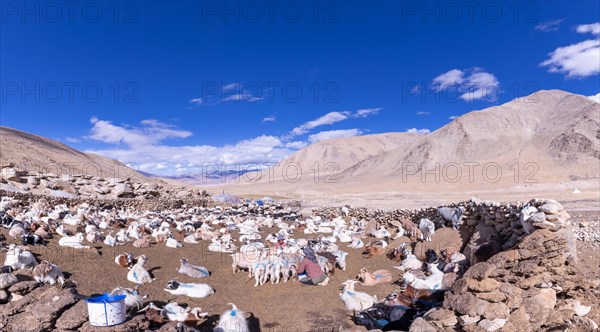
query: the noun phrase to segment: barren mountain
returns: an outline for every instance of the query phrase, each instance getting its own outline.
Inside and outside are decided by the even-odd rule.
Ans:
[[[419,135],[402,132],[394,132],[390,133],[377,134],[335,139],[320,141],[310,145],[291,155],[279,163],[282,166],[290,164],[296,164],[304,172],[310,172],[318,167],[323,171],[327,163],[332,163],[334,168],[340,171],[344,170],[368,158],[377,156],[385,152],[409,145],[419,139]],[[276,171],[275,176],[278,177],[282,175]]]
[[[286,159],[280,165],[293,161],[301,166],[304,176],[297,180],[292,176],[282,180],[277,176],[268,182],[263,179],[257,183],[243,183],[228,188],[233,191],[260,190],[280,193],[316,191],[320,192],[357,193],[393,191],[435,191],[441,189],[459,191],[535,186],[546,183],[562,183],[584,179],[598,179],[600,166],[600,104],[586,97],[558,90],[542,90],[523,98],[516,99],[505,104],[467,113],[429,134],[418,135],[405,133],[385,134],[386,140],[372,139],[380,135],[373,135],[322,141],[305,148]],[[322,166],[331,162],[340,167],[334,172],[322,172],[330,175],[315,181],[312,177],[313,172],[305,170],[317,162]],[[275,170],[276,175],[281,171]]]
[[[156,182],[161,180],[150,178],[140,173],[118,161],[98,155],[81,152],[57,141],[10,128],[0,126],[0,164],[14,163],[19,170],[44,173],[63,174],[74,174],[81,173],[106,178],[130,178],[138,182]]]

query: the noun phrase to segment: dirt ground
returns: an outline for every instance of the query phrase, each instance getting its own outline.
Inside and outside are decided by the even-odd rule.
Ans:
[[[79,292],[87,296],[108,292],[117,286],[134,287],[126,278],[127,270],[114,263],[114,256],[124,252],[130,252],[135,255],[144,254],[149,257],[148,268],[157,280],[140,288],[140,293],[148,295],[147,302],[152,301],[160,305],[172,301],[191,306],[199,306],[211,315],[210,319],[201,325],[201,330],[212,330],[212,325],[221,313],[228,308],[227,303],[233,302],[241,309],[251,314],[250,322],[252,331],[339,331],[340,327],[346,330],[365,331],[363,327],[355,325],[339,297],[341,283],[348,279],[354,279],[360,269],[365,266],[372,270],[386,268],[399,277],[399,273],[392,267],[393,263],[384,256],[367,259],[360,257],[361,250],[348,248],[340,243],[340,249],[349,252],[346,271],[336,270],[327,286],[305,286],[294,280],[284,283],[254,287],[253,280],[246,282],[247,272],[232,273],[230,254],[211,252],[207,250],[208,241],[198,244],[186,244],[180,249],[167,248],[162,244],[156,244],[144,249],[135,249],[131,244],[115,247],[96,245],[97,250],[67,249],[58,246],[57,239],[52,239],[48,245],[31,247],[38,260],[46,259],[58,265],[67,276],[77,282]],[[199,282],[208,283],[217,291],[204,300],[172,295],[163,290],[168,280],[175,277],[182,282]],[[598,248],[580,244],[580,266],[583,274],[598,278],[600,260]],[[179,259],[186,257],[194,264],[207,267],[213,273],[209,278],[195,279],[177,273]],[[357,285],[356,289],[374,295],[381,300],[398,286],[391,284],[381,284],[371,287]],[[447,243],[457,240],[458,233],[448,229],[436,232],[433,241],[428,246],[442,247]],[[598,212],[580,212],[573,215],[575,224],[579,218],[598,217]],[[398,239],[389,246],[398,245],[402,239]],[[0,256],[3,262],[5,255],[4,251]],[[3,233],[8,237],[7,231],[3,229]],[[9,238],[8,243],[15,242]],[[596,307],[595,316],[599,313]]]

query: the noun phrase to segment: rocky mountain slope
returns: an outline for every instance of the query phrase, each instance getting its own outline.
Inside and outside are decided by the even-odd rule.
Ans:
[[[13,163],[17,169],[23,171],[45,173],[50,173],[58,175],[65,174],[85,174],[105,178],[117,178],[122,179],[129,178],[141,182],[155,182],[160,180],[148,177],[118,161],[98,155],[82,152],[54,140],[6,127],[0,126],[0,162],[4,165]]]
[[[287,161],[301,165],[303,177],[292,181],[288,178],[263,179],[257,183],[243,183],[227,188],[233,191],[249,189],[279,192],[291,192],[301,190],[348,192],[374,192],[391,191],[472,190],[507,188],[514,186],[528,186],[547,183],[562,183],[577,180],[595,180],[599,179],[600,135],[600,104],[586,97],[558,90],[542,90],[523,98],[516,99],[505,104],[467,113],[435,131],[421,135],[402,133],[387,134],[388,140],[384,144],[367,136],[347,138],[319,142],[303,149],[280,163],[279,169],[274,169],[277,176]],[[321,166],[331,162],[339,167],[334,171],[321,170],[323,176],[316,182],[312,176],[313,172],[307,168],[318,162]],[[359,151],[362,144],[369,144],[369,153],[348,153],[352,151]],[[331,153],[341,147],[345,153]]]

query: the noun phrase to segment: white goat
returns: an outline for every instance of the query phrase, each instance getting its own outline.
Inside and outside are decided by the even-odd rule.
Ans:
[[[120,287],[116,287],[109,295],[126,295],[125,302],[127,310],[128,309],[135,306],[139,311],[142,306],[143,300],[149,296],[147,295],[143,296],[143,297],[139,295],[137,288],[135,289]]]
[[[167,247],[171,248],[175,248],[175,249],[183,247],[182,246],[182,244],[180,242],[173,238],[168,238],[165,244],[166,244]]]
[[[205,298],[214,293],[214,289],[207,284],[191,283],[180,283],[174,280],[170,280],[167,285],[167,288],[164,288],[164,290],[174,295],[183,295],[194,298]]]
[[[345,286],[342,292],[339,296],[346,306],[347,310],[356,311],[361,311],[371,307],[377,301],[376,296],[372,296],[366,293],[362,292],[358,292],[354,290],[354,285],[359,281],[355,280],[348,280],[341,284]]]
[[[350,248],[363,248],[365,244],[364,243],[361,238],[356,237],[354,239],[353,237],[352,243],[349,245],[347,246]]]
[[[418,290],[439,290],[441,287],[444,274],[438,269],[436,264],[428,264],[429,271],[431,272],[431,275],[423,279],[418,278],[414,275],[412,273],[408,272],[403,275],[403,279],[404,283]]]
[[[210,273],[207,268],[200,266],[196,266],[189,263],[189,262],[186,258],[182,258],[180,261],[180,267],[178,270],[178,272],[189,276],[193,278],[200,278],[207,277],[211,274]]]
[[[128,280],[139,285],[140,284],[150,283],[156,279],[151,277],[148,271],[144,267],[148,260],[148,258],[144,255],[142,255],[137,258],[137,262],[130,270],[127,275]]]
[[[54,284],[58,282],[62,285],[64,284],[65,280],[64,276],[62,272],[56,265],[49,262],[44,259],[41,263],[34,267],[33,272],[34,280],[39,283],[43,283]]]
[[[432,236],[434,235],[435,231],[435,224],[430,220],[426,218],[422,218],[420,221],[419,226],[420,231],[422,232],[422,236],[421,240],[430,241],[432,241]]]
[[[11,244],[7,253],[4,264],[6,266],[10,266],[14,269],[23,269],[36,266],[38,264],[37,261],[30,251],[23,251],[19,246],[15,246]]]
[[[83,233],[77,233],[76,235],[72,236],[68,236],[62,237],[59,241],[59,245],[61,246],[74,248],[79,249],[83,249],[90,248],[89,246],[85,246],[81,244],[83,242],[84,238],[84,237]]]
[[[248,324],[245,317],[245,312],[238,309],[236,305],[232,303],[227,304],[232,306],[232,310],[226,310],[220,317],[218,324],[213,331],[218,332],[249,332]]]

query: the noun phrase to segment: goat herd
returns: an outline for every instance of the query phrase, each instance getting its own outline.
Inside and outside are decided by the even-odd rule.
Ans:
[[[22,245],[2,243],[6,256],[0,279],[14,270],[33,268],[33,275],[36,282],[63,285],[74,282],[66,279],[58,266],[46,260],[38,263],[28,246],[46,244],[51,237],[59,236],[58,245],[76,249],[88,249],[95,243],[103,242],[107,246],[118,246],[131,241],[136,249],[159,245],[177,249],[185,245],[196,245],[209,240],[208,250],[230,254],[233,274],[240,270],[247,270],[247,281],[254,279],[254,286],[258,287],[268,282],[276,284],[298,277],[298,268],[303,258],[303,247],[310,246],[317,255],[318,263],[323,271],[331,276],[336,268],[347,270],[346,259],[349,253],[340,249],[338,243],[345,243],[348,249],[363,249],[362,256],[368,258],[384,254],[398,266],[390,266],[400,271],[397,279],[390,270],[369,271],[365,268],[361,268],[356,279],[345,281],[339,297],[347,309],[355,313],[354,321],[369,328],[396,329],[407,328],[414,319],[443,300],[443,294],[466,269],[467,261],[457,248],[449,247],[437,254],[433,249],[426,252],[426,260],[419,260],[413,251],[414,241],[430,241],[436,229],[444,226],[448,221],[454,229],[460,226],[463,208],[440,208],[437,224],[428,219],[421,219],[418,225],[407,218],[392,226],[374,225],[374,221],[359,220],[349,215],[349,209],[342,206],[337,217],[332,218],[316,215],[304,217],[281,205],[269,204],[262,206],[252,203],[229,206],[203,207],[188,207],[158,211],[140,211],[130,208],[106,205],[99,208],[83,202],[70,207],[66,204],[51,205],[44,198],[31,203],[3,197],[0,203],[0,221],[10,237],[21,241]],[[199,308],[185,308],[174,302],[168,303],[161,308],[151,302],[144,307],[145,296],[140,295],[139,288],[155,280],[145,266],[151,257],[142,254],[136,258],[128,252],[115,256],[115,263],[128,269],[127,278],[132,284],[131,288],[119,287],[110,293],[124,295],[127,308],[137,312],[144,312],[148,319],[157,323],[173,322],[199,322],[208,315]],[[165,284],[164,292],[196,298],[206,298],[216,291],[206,283],[182,283],[173,278]],[[231,303],[232,309],[224,311],[214,331],[248,331],[247,315]],[[373,286],[382,283],[398,283],[400,288],[379,302],[376,297],[353,289],[358,281],[364,286]],[[193,264],[184,257],[177,272],[199,280],[213,275],[207,268]],[[388,249],[388,242],[406,235],[412,240]],[[365,245],[364,240],[368,237],[375,238]]]

